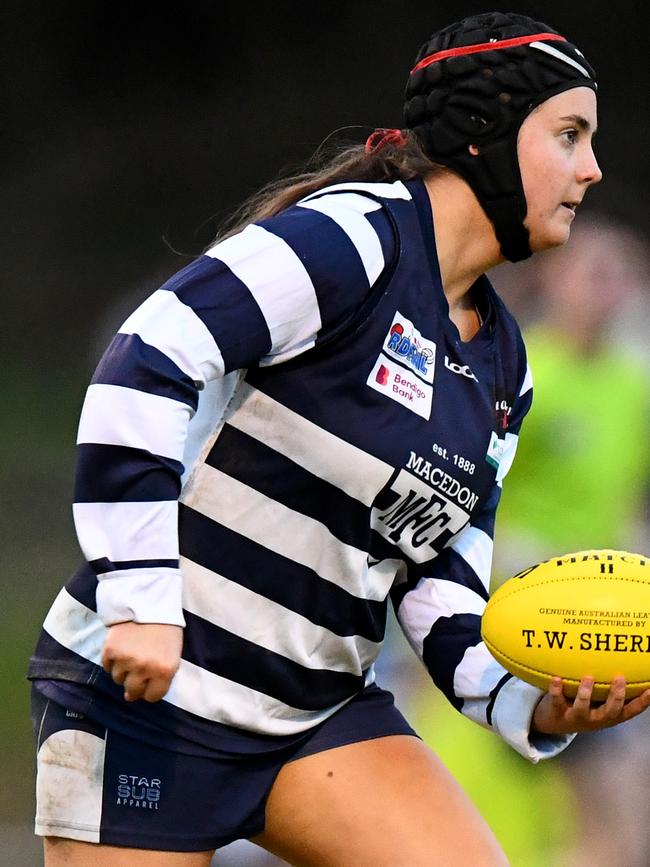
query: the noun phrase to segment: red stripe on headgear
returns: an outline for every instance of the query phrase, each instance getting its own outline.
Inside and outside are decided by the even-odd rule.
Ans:
[[[541,33],[533,35],[529,35],[502,40],[443,50],[428,56],[419,61],[411,71],[411,74],[436,62],[453,57],[463,56],[480,52],[508,48],[528,44],[535,41],[567,41],[562,35],[551,33]]]

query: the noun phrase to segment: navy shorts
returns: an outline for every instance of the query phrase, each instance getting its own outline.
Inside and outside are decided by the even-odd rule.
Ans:
[[[37,742],[37,800],[35,833],[106,844],[166,851],[201,851],[219,848],[241,838],[248,838],[263,832],[265,804],[273,782],[284,764],[299,758],[339,746],[383,736],[415,733],[394,705],[393,694],[371,685],[328,719],[284,748],[261,749],[268,739],[247,732],[248,738],[260,740],[256,751],[234,752],[200,750],[198,754],[181,750],[177,739],[170,735],[167,745],[149,743],[139,738],[136,726],[132,735],[105,726],[44,696],[35,685],[32,694],[32,716]]]

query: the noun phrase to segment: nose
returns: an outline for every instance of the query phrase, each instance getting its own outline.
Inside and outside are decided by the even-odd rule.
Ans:
[[[602,179],[602,173],[592,147],[590,144],[584,159],[581,163],[579,173],[579,180],[584,184],[591,185],[599,183]]]

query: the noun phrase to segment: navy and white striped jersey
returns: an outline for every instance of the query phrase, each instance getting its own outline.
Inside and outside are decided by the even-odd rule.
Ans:
[[[449,315],[437,264],[428,196],[422,182],[337,184],[219,243],[171,279],[127,319],[101,361],[86,395],[79,428],[74,517],[86,563],[60,593],[47,616],[29,675],[102,686],[109,678],[98,666],[108,625],[125,620],[185,625],[181,666],[162,704],[176,731],[209,738],[210,727],[224,725],[271,735],[289,735],[317,725],[373,680],[373,664],[382,646],[388,600],[391,596],[403,630],[440,688],[462,713],[495,730],[531,760],[556,752],[567,739],[528,741],[529,722],[540,692],[505,673],[480,640],[480,619],[488,594],[495,509],[532,394],[519,330],[485,277],[475,287],[485,322],[473,340],[462,343]]]

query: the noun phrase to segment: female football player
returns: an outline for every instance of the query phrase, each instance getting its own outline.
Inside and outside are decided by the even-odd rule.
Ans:
[[[293,864],[336,867],[505,864],[504,853],[456,783],[374,682],[373,663],[381,648],[389,595],[405,634],[437,684],[459,711],[496,732],[533,763],[561,751],[574,732],[613,725],[640,713],[650,702],[650,693],[625,703],[625,681],[617,679],[602,707],[590,704],[592,681],[583,680],[576,701],[567,701],[556,678],[546,694],[508,674],[490,656],[480,638],[480,619],[488,594],[494,513],[532,394],[519,330],[483,273],[492,266],[565,243],[585,192],[602,177],[591,146],[597,120],[594,70],[575,47],[552,29],[522,16],[496,13],[468,18],[437,33],[424,45],[408,78],[404,130],[380,130],[319,168],[274,186],[254,200],[227,234],[151,296],[121,327],[96,370],[81,415],[74,516],[85,560],[49,611],[31,666],[38,747],[37,833],[44,836],[47,866],[208,865],[216,847],[247,837]]]

